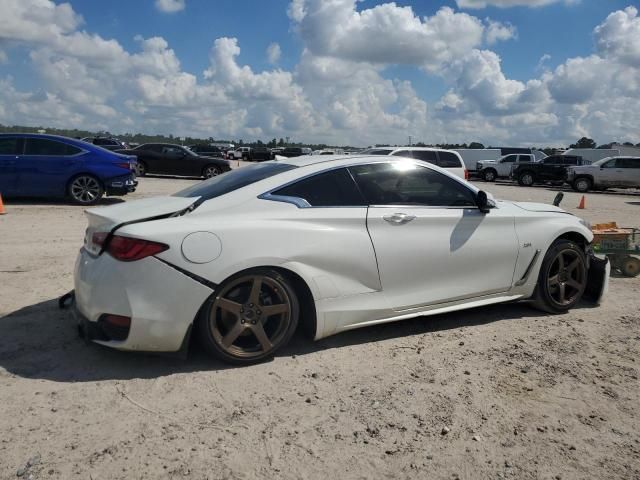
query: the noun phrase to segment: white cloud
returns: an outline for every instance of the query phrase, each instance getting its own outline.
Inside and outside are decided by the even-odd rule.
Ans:
[[[507,8],[519,6],[524,7],[540,7],[556,3],[565,3],[567,4],[578,3],[582,0],[455,0],[459,8],[478,9],[487,8],[485,7],[492,6],[502,8]]]
[[[155,4],[156,8],[162,12],[167,13],[173,13],[184,10],[186,6],[186,0],[155,0]]]
[[[281,48],[279,44],[274,42],[269,45],[266,52],[269,63],[273,65],[277,64],[281,56]]]
[[[486,46],[516,36],[515,26],[477,18],[445,7],[428,17],[418,17],[411,8],[388,3],[357,11],[355,0],[292,0],[287,10],[302,47],[302,55],[292,71],[274,67],[263,71],[240,62],[240,44],[237,38],[217,38],[211,48],[208,68],[202,74],[185,71],[175,51],[163,37],[137,38],[133,49],[125,49],[118,41],[95,35],[70,5],[44,0],[4,0],[3,20],[0,24],[0,48],[10,62],[15,45],[25,49],[39,82],[35,91],[21,91],[17,79],[0,77],[0,123],[59,126],[121,131],[125,129],[220,138],[266,139],[287,136],[301,141],[346,144],[403,143],[410,133],[417,142],[463,142],[478,140],[486,144],[565,144],[587,134],[600,142],[623,139],[639,142],[640,116],[636,101],[640,97],[639,22],[637,9],[632,7],[611,13],[594,31],[595,49],[592,55],[567,59],[553,70],[542,68],[538,79],[514,80],[505,75],[500,57]],[[395,78],[389,65],[414,65],[422,75],[437,76],[445,85],[446,94],[428,105],[409,81]],[[267,59],[278,62],[275,46],[267,51]]]
[[[621,62],[636,67],[640,67],[640,17],[638,17],[638,9],[630,6],[624,10],[611,13],[604,22],[595,29],[595,35],[597,48],[600,55],[619,60]]]
[[[296,27],[308,50],[315,55],[333,57],[351,61],[384,64],[411,64],[433,69],[481,44],[484,28],[480,20],[467,14],[454,12],[451,8],[443,7],[433,16],[420,19],[409,6],[401,7],[393,3],[386,3],[360,11],[356,11],[356,0],[294,0],[289,6],[289,14],[296,23]]]
[[[499,41],[506,41],[512,39],[517,38],[517,30],[515,26],[509,23],[504,23],[487,19],[487,28],[485,33],[486,43],[489,45],[493,45]]]

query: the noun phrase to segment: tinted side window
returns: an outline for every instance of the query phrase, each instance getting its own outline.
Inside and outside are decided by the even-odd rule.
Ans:
[[[0,140],[0,155],[16,155],[18,152],[18,138],[2,137]]]
[[[578,163],[578,157],[574,157],[568,156],[566,157],[565,157],[563,162],[561,162],[565,165],[577,165]]]
[[[272,193],[275,195],[287,196],[300,198],[306,200],[311,206],[318,207],[364,206],[365,203],[348,171],[343,168],[323,173],[304,179]]]
[[[445,168],[461,168],[461,162],[457,156],[453,153],[449,152],[438,152],[438,156],[439,158],[438,162],[438,166]]]
[[[396,156],[398,156],[410,158],[414,158],[413,155],[414,152],[407,150],[402,150],[395,152],[391,155]]]
[[[437,155],[435,151],[420,151],[416,150],[416,151],[411,152],[413,158],[433,164],[438,165],[438,160]]]
[[[561,159],[560,159],[556,156],[551,156],[544,159],[543,160],[543,164],[553,164],[562,163]]]
[[[411,205],[453,207],[476,207],[473,192],[460,183],[443,174],[418,165],[408,168],[406,164],[390,163],[383,163],[379,164],[359,165],[350,168],[358,185],[370,205]]]
[[[501,161],[504,163],[512,163],[516,162],[517,156],[518,155],[508,155]]]
[[[369,149],[362,152],[360,152],[364,155],[389,155],[391,151],[392,150],[386,149]]]
[[[79,153],[81,150],[73,146],[60,142],[47,139],[35,138],[29,138],[26,140],[25,155],[67,156]]]
[[[618,162],[620,167],[623,168],[636,169],[640,169],[640,158],[622,158],[618,160]]]

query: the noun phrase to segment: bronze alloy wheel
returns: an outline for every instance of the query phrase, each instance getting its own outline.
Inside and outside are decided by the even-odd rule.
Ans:
[[[547,276],[547,288],[552,300],[560,306],[566,306],[574,304],[583,294],[586,284],[586,271],[584,267],[584,262],[578,251],[571,249],[566,249],[560,251],[553,260]]]
[[[562,238],[556,240],[550,247],[543,260],[540,269],[536,288],[532,298],[534,307],[549,313],[563,313],[574,307],[579,301],[585,291],[588,277],[587,260],[583,246],[571,240]]]
[[[293,292],[284,278],[274,272],[259,272],[240,276],[229,280],[216,295],[207,316],[207,328],[215,344],[215,349],[223,353],[222,357],[248,362],[265,358],[289,340],[297,323],[297,301]]]

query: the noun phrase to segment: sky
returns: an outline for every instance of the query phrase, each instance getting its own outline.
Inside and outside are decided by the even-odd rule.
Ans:
[[[486,145],[563,146],[587,135],[599,143],[640,141],[640,1],[634,0],[435,0],[383,2],[370,0],[116,0],[104,1],[0,0],[0,123],[109,131],[113,133],[139,132],[253,141],[288,137],[295,142],[361,146],[413,142],[456,143],[478,141]]]

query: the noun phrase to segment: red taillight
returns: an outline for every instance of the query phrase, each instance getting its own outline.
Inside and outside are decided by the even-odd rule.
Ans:
[[[123,162],[121,163],[116,163],[115,165],[122,168],[129,170],[132,170],[133,168],[131,163],[127,162]]]
[[[464,169],[464,178],[465,180],[469,180],[469,171],[466,169]]]
[[[129,328],[131,324],[131,318],[129,317],[117,315],[107,314],[102,317],[103,321],[113,326],[123,328]]]
[[[152,256],[167,250],[169,246],[161,243],[128,237],[113,235],[107,247],[106,251],[113,257],[118,260],[127,262],[139,260],[147,257]]]

